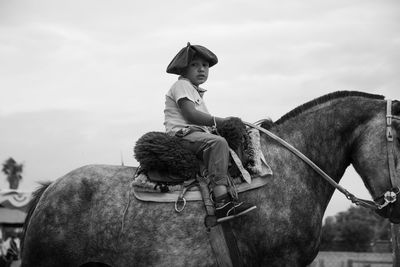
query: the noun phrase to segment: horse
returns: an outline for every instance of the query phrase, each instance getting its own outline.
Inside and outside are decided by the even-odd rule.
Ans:
[[[25,222],[21,267],[34,266],[40,267],[55,266],[64,267],[75,266],[217,266],[204,224],[205,210],[202,201],[188,202],[185,210],[180,213],[174,212],[172,203],[141,202],[133,196],[130,183],[137,168],[126,166],[89,165],[74,170],[51,183],[44,184],[36,193]],[[394,175],[399,173],[400,145],[399,135],[400,129],[399,120],[391,120],[390,131],[393,142],[392,152],[388,153],[386,101],[383,96],[354,91],[338,91],[314,99],[294,109],[276,121],[270,131],[295,147],[328,174],[335,182],[339,182],[347,167],[352,164],[362,179],[371,196],[380,206],[378,213],[393,223],[400,223],[400,202],[392,200],[382,206],[382,195],[393,188],[389,160],[394,160]],[[229,222],[233,231],[244,266],[307,266],[313,261],[319,250],[323,216],[335,188],[296,155],[268,136],[262,134],[261,149],[274,174],[263,187],[240,193],[240,199],[257,205],[257,210]],[[391,113],[397,117],[400,113],[400,102],[394,100],[391,106]]]

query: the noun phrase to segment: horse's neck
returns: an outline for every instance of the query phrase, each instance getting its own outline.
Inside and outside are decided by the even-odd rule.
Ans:
[[[295,147],[310,159],[335,180],[339,182],[350,162],[350,157],[351,151],[355,138],[354,133],[363,121],[365,109],[362,103],[355,103],[349,98],[343,98],[330,101],[316,106],[305,111],[273,128],[272,131],[289,143]],[[320,177],[316,178],[310,184],[311,176],[319,176],[309,167],[304,165],[298,165],[299,158],[288,157],[288,153],[283,152],[284,148],[271,141],[267,141],[267,145],[273,145],[275,149],[269,150],[269,156],[276,159],[275,164],[282,164],[287,165],[289,175],[282,178],[293,179],[288,176],[295,176],[299,179],[305,178],[310,187],[322,188],[323,194],[327,194],[328,201],[335,190]],[[301,171],[292,166],[305,166]]]

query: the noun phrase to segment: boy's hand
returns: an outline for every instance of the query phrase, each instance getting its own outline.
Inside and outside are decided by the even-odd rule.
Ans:
[[[240,118],[232,116],[228,116],[230,117],[223,118],[218,118],[219,119],[220,119],[220,122],[217,121],[217,124],[218,125],[222,125],[228,121],[231,120],[237,120],[237,119],[241,120]],[[216,121],[217,119],[216,117]]]

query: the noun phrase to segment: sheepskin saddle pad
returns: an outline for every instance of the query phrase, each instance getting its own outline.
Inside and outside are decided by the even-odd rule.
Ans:
[[[141,137],[137,142],[134,149],[134,155],[140,165],[132,183],[136,197],[142,200],[154,201],[154,193],[162,193],[163,197],[158,201],[175,201],[180,191],[195,180],[196,175],[199,175],[200,167],[200,163],[194,154],[183,147],[181,138],[164,133],[158,132],[149,132]],[[240,119],[236,118],[232,118],[226,123],[217,128],[217,132],[226,139],[231,149],[231,161],[229,169],[229,173],[236,185],[240,185],[242,181],[243,168],[251,177],[251,183],[244,184],[238,188],[239,192],[264,185],[266,181],[265,177],[272,175],[272,171],[265,160],[260,148],[260,135],[258,130],[246,127]],[[188,200],[201,200],[201,196],[196,185],[188,190],[187,194]],[[236,155],[236,158],[240,158],[241,162],[234,161],[232,153]]]
[[[149,177],[149,179],[158,182],[179,183],[189,179],[194,178],[200,169],[200,163],[195,154],[184,147],[182,143],[187,140],[183,140],[179,137],[160,132],[149,132],[138,139],[134,148],[134,155],[136,159],[140,164],[140,168],[139,172],[149,173],[151,171],[163,174],[159,177]],[[249,134],[245,125],[239,118],[233,117],[218,126],[215,132],[224,137],[227,141],[231,150],[235,152],[238,156],[241,164],[250,169],[255,166],[255,154]],[[232,176],[239,176],[238,171],[232,163],[229,172]],[[165,177],[165,180],[160,179],[160,177]]]

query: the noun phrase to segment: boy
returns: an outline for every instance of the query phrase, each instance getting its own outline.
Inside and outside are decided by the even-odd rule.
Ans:
[[[227,119],[211,116],[204,102],[203,97],[205,90],[198,86],[204,83],[208,78],[209,67],[211,67],[218,62],[216,55],[206,48],[199,45],[192,45],[188,42],[187,46],[180,50],[167,67],[167,73],[180,75],[178,80],[172,86],[166,95],[165,110],[164,109],[165,119],[164,123],[167,133],[184,139],[183,145],[188,149],[195,153],[198,158],[203,162],[207,170],[207,176],[211,184],[211,190],[214,196],[217,218],[226,220],[243,215],[257,207],[243,202],[236,202],[229,196],[227,187],[228,183],[229,145],[224,138],[210,133],[209,127],[223,123]]]

